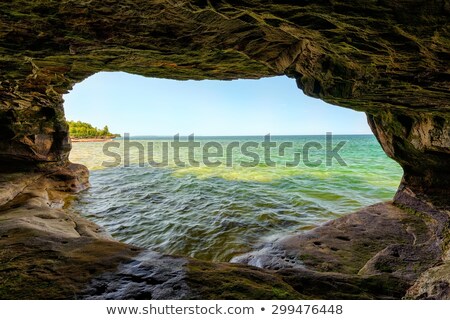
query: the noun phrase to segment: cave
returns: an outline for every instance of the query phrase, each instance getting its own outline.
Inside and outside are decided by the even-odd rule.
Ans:
[[[450,74],[449,70],[450,6],[447,0],[386,2],[363,1],[352,3],[333,1],[273,1],[264,4],[254,1],[142,1],[64,1],[5,1],[0,4],[0,49],[0,173],[0,243],[2,255],[0,298],[151,298],[155,299],[182,298],[380,298],[449,298],[448,226],[450,166]],[[403,166],[404,176],[392,202],[375,205],[330,222],[305,234],[279,242],[267,253],[250,255],[239,264],[211,263],[185,258],[160,255],[112,240],[99,232],[96,224],[64,211],[64,202],[71,194],[89,187],[87,168],[68,161],[71,146],[63,106],[63,95],[77,83],[100,71],[122,71],[145,76],[182,80],[216,79],[220,80],[251,79],[282,75],[290,77],[305,94],[333,104],[365,112],[370,126],[386,154]],[[303,257],[304,268],[279,268],[276,262],[294,253]],[[342,255],[342,243],[352,243],[352,252]],[[133,290],[121,290],[131,282],[136,282]],[[248,265],[258,258],[263,268]],[[329,246],[327,253],[316,250],[318,246]]]

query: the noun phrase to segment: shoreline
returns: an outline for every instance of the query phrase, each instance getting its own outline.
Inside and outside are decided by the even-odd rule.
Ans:
[[[240,257],[238,263],[204,261],[186,257],[160,254],[144,248],[116,241],[99,226],[76,213],[68,211],[64,206],[73,194],[88,187],[88,173],[83,165],[70,164],[50,174],[43,172],[6,175],[0,179],[0,187],[10,195],[1,199],[0,231],[3,269],[0,273],[0,279],[7,279],[0,288],[0,299],[152,299],[201,299],[233,299],[290,300],[323,299],[329,300],[354,299],[449,299],[449,293],[445,286],[450,265],[441,245],[445,230],[438,226],[438,221],[426,212],[426,216],[414,215],[391,202],[379,203],[330,221],[306,232],[282,238],[267,245],[270,250],[252,251]]]
[[[113,141],[113,138],[71,138],[71,140],[73,143],[84,142],[106,142]]]

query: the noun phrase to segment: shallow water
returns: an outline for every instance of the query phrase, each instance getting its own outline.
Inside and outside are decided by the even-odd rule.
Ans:
[[[339,165],[335,160],[330,167],[325,164],[325,136],[306,136],[272,137],[277,143],[292,141],[294,146],[281,155],[275,147],[271,153],[271,158],[276,164],[275,168],[263,162],[264,151],[262,147],[250,149],[261,158],[261,164],[250,168],[239,166],[240,162],[251,160],[236,149],[232,152],[234,161],[232,166],[226,166],[226,156],[218,156],[211,160],[220,160],[224,164],[214,168],[203,165],[179,167],[172,161],[173,153],[170,149],[168,166],[158,168],[149,166],[146,161],[143,167],[139,166],[138,148],[130,148],[130,167],[124,167],[122,161],[119,167],[103,168],[102,161],[111,162],[112,158],[102,154],[103,143],[75,143],[71,155],[71,161],[87,165],[91,171],[91,188],[81,193],[70,207],[102,226],[118,240],[149,248],[162,253],[184,255],[207,260],[228,261],[234,256],[249,251],[262,243],[290,233],[311,228],[323,222],[368,205],[392,198],[400,181],[402,171],[399,165],[385,155],[375,138],[371,135],[333,136],[333,146],[340,141],[347,141],[339,153],[347,166]],[[315,140],[323,145],[322,150],[310,149],[310,161],[323,160],[322,164],[316,167],[306,166],[303,162],[294,167],[287,167],[286,162],[292,160],[294,152],[300,152],[305,144]],[[264,137],[195,137],[202,145],[213,139],[225,147],[233,141],[241,143],[252,141],[261,143]],[[154,156],[155,161],[162,159],[162,142],[170,142],[168,138],[143,138],[135,140],[145,146],[144,160],[147,160],[148,142],[153,142]],[[180,159],[188,163],[188,152],[182,148]],[[113,149],[124,159],[123,151],[124,145],[121,141],[121,148]],[[200,161],[203,155],[199,152],[194,158]]]

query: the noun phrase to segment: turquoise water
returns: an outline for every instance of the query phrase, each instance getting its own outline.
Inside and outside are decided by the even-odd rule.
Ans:
[[[371,135],[333,136],[333,146],[340,141],[347,142],[338,153],[347,165],[340,165],[335,159],[329,167],[326,163],[325,136],[307,136],[271,137],[278,144],[291,141],[293,146],[280,155],[279,149],[272,147],[270,155],[275,166],[264,162],[264,148],[260,146],[249,149],[260,157],[259,165],[244,168],[241,162],[253,159],[236,148],[227,155],[232,154],[233,162],[227,165],[225,155],[216,155],[208,160],[223,162],[219,167],[209,167],[204,165],[180,167],[173,162],[173,151],[169,147],[167,167],[153,167],[147,164],[149,143],[153,143],[153,155],[155,162],[163,158],[163,142],[171,142],[170,138],[142,137],[134,140],[144,146],[144,159],[140,159],[138,148],[130,148],[130,166],[124,167],[124,142],[120,141],[120,148],[109,148],[121,156],[121,165],[106,169],[101,162],[111,162],[112,157],[103,154],[104,143],[75,143],[71,155],[71,161],[87,165],[91,171],[91,188],[78,195],[71,208],[102,226],[116,239],[155,250],[162,253],[175,254],[216,261],[228,261],[235,256],[251,250],[260,244],[287,234],[309,229],[326,221],[374,203],[391,199],[399,183],[402,171],[399,165],[385,155],[375,138]],[[204,156],[200,151],[207,142],[213,140],[220,144],[224,149],[234,141],[242,144],[251,141],[261,143],[264,137],[195,137],[201,146],[192,159],[201,162]],[[319,166],[307,166],[302,162],[293,167],[285,166],[309,142],[320,142],[323,149],[310,148],[309,161],[323,160]],[[189,156],[188,150],[182,149],[179,156],[182,161],[188,162]],[[144,166],[139,166],[140,160],[144,160]]]

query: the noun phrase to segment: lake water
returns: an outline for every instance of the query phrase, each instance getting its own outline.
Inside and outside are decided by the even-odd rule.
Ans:
[[[85,164],[91,171],[91,188],[79,194],[71,205],[72,209],[100,225],[116,239],[168,254],[175,254],[216,261],[228,261],[233,257],[253,249],[262,243],[273,240],[282,235],[307,230],[324,222],[371,204],[392,199],[400,180],[402,173],[400,166],[385,155],[374,136],[370,135],[333,136],[332,147],[342,141],[346,143],[337,153],[346,164],[338,163],[336,157],[327,165],[326,136],[284,136],[270,137],[277,147],[263,148],[264,137],[194,137],[201,146],[193,149],[197,153],[191,155],[188,148],[181,148],[178,156],[170,145],[174,138],[148,137],[138,137],[129,142],[142,144],[142,150],[135,146],[129,147],[129,163],[124,161],[127,148],[123,140],[114,141],[121,146],[107,145],[109,153],[103,153],[104,143],[75,143],[70,158],[72,162]],[[157,166],[148,164],[149,159],[160,163],[165,153],[164,142],[168,145],[167,165]],[[246,154],[239,147],[227,148],[233,144],[246,147]],[[296,153],[302,160],[297,164],[292,162]],[[280,148],[283,142],[292,143],[292,147]],[[202,152],[205,144],[213,155]],[[111,153],[115,154],[121,160],[113,163],[114,158]],[[205,165],[205,158],[216,165]],[[185,136],[181,141],[188,141]]]

